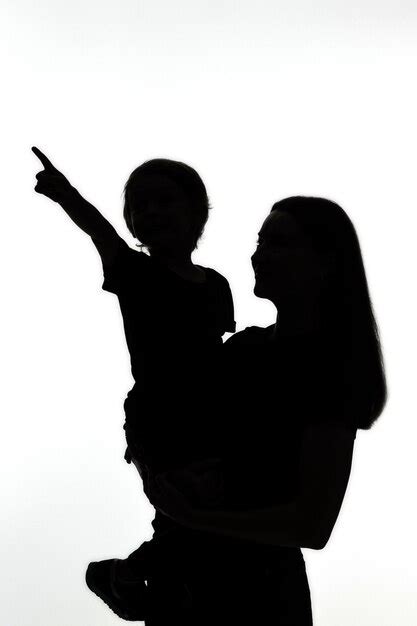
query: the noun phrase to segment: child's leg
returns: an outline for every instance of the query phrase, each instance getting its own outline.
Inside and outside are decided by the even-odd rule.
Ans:
[[[169,520],[167,528],[156,530],[154,525],[155,531],[151,540],[143,542],[125,561],[130,567],[133,572],[146,574],[154,573],[172,565],[177,559],[173,558],[172,549],[174,544],[178,542],[179,534],[175,523]],[[145,464],[140,462],[133,453],[136,449],[136,445],[133,452],[128,445],[125,455],[136,468],[143,482],[145,495],[147,492],[147,485],[149,469]],[[160,518],[162,514],[156,512],[156,518]],[[165,516],[162,516],[165,523]]]

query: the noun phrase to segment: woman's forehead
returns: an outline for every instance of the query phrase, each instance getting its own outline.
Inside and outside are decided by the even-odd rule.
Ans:
[[[278,210],[273,210],[264,221],[261,228],[260,233],[267,234],[273,234],[282,233],[282,234],[295,236],[301,235],[301,233],[294,218],[288,213]]]

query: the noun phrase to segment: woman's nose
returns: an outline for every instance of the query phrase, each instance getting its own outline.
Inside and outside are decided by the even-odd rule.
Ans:
[[[258,261],[259,257],[259,253],[257,250],[256,252],[252,254],[251,259],[252,265],[255,265]]]
[[[260,246],[258,246],[258,247],[255,251],[251,257],[252,263],[252,264],[256,264],[262,261],[263,260],[265,260],[266,256],[264,249]]]

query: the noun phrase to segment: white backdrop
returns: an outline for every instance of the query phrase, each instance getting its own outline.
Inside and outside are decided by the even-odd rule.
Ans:
[[[390,396],[385,412],[371,432],[358,431],[349,486],[333,535],[323,551],[303,549],[311,590],[315,626],[412,626],[417,622],[415,559],[415,446],[416,438],[414,381],[416,342],[415,264],[416,202],[416,4],[410,0],[365,0],[354,6],[342,0],[266,0],[233,2],[229,0],[125,1],[2,0],[0,22],[2,75],[2,222],[0,246],[3,301],[1,331],[2,372],[1,415],[1,581],[0,624],[7,626],[104,626],[121,622],[85,585],[84,574],[88,561],[127,555],[152,533],[153,509],[145,497],[136,470],[124,462],[123,399],[133,383],[117,297],[102,290],[101,260],[90,240],[55,203],[33,192],[40,164],[29,148],[36,144],[134,247],[122,216],[122,188],[131,170],[146,159],[159,156],[182,160],[195,167],[205,182],[214,208],[194,261],[217,269],[229,279],[234,296],[238,331],[250,324],[266,325],[275,320],[272,304],[255,298],[250,260],[259,227],[274,201],[293,194],[320,195],[339,202],[356,225],[382,341]]]

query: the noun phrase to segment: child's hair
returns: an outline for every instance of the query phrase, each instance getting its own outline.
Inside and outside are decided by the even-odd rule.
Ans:
[[[182,162],[160,158],[146,161],[136,168],[130,175],[124,187],[124,202],[123,215],[128,229],[133,236],[136,237],[131,220],[131,213],[128,198],[128,192],[132,185],[139,176],[149,174],[156,174],[168,178],[179,185],[189,199],[191,212],[190,217],[194,227],[193,230],[194,237],[193,242],[193,250],[197,247],[197,243],[201,236],[208,218],[208,213],[211,208],[205,186],[202,180],[196,171],[191,167]]]

